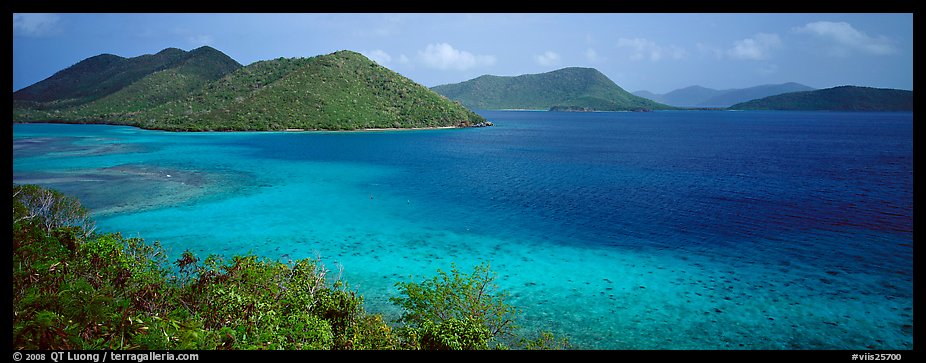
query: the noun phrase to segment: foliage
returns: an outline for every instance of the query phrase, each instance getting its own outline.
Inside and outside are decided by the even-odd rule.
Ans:
[[[464,106],[477,109],[524,109],[547,110],[552,108],[564,110],[629,111],[671,109],[673,108],[632,94],[624,90],[596,69],[588,68],[571,67],[540,74],[529,74],[512,77],[486,75],[461,83],[437,86],[433,90],[451,99],[461,102]]]
[[[175,262],[177,269],[173,271],[160,244],[148,244],[138,238],[125,238],[119,234],[85,234],[82,227],[69,225],[70,219],[58,220],[55,214],[32,213],[35,196],[52,196],[51,205],[73,205],[74,199],[38,186],[13,186],[13,346],[20,349],[395,349],[399,342],[384,320],[363,310],[363,299],[338,279],[332,280],[323,266],[312,260],[300,260],[291,265],[259,259],[255,256],[235,256],[228,263],[213,255],[201,261],[188,251]]]
[[[404,309],[399,321],[405,324],[403,334],[413,349],[504,349],[516,344],[515,336],[517,309],[507,303],[508,293],[499,289],[495,281],[496,276],[487,262],[474,267],[472,274],[462,274],[454,264],[449,272],[439,270],[436,276],[418,283],[406,282],[396,284],[402,296],[391,298],[393,303]],[[565,341],[557,348],[551,333],[544,333],[541,338],[534,341],[524,339],[519,342],[529,348],[563,349],[566,345]]]
[[[363,297],[314,259],[304,259],[289,263],[266,260],[253,255],[234,256],[227,260],[215,255],[201,260],[188,250],[172,263],[158,243],[150,244],[139,238],[126,238],[118,233],[99,234],[88,232],[86,213],[74,198],[33,185],[13,186],[12,255],[13,349],[148,349],[152,350],[279,349],[354,349],[377,350],[406,349],[469,349],[506,348],[497,340],[503,336],[514,342],[514,309],[505,303],[506,294],[498,290],[488,265],[478,266],[472,275],[463,276],[455,269],[419,284],[401,284],[400,289],[408,296],[394,301],[407,310],[402,319],[410,326],[402,332],[394,330],[380,315],[366,312]],[[520,340],[524,348],[561,349],[549,333],[534,341]],[[61,218],[55,213],[35,213],[37,206],[65,206],[80,218]]]
[[[12,191],[13,199],[13,217],[14,223],[26,220],[33,220],[39,223],[47,233],[60,227],[72,226],[79,227],[88,234],[92,233],[95,228],[95,224],[89,216],[87,211],[76,198],[64,195],[57,191],[43,188],[34,185],[14,186]]]
[[[493,336],[487,327],[474,319],[469,319],[459,320],[454,318],[450,318],[437,323],[430,321],[425,321],[421,328],[417,333],[420,334],[420,349],[429,350],[484,350],[489,349],[489,341]]]
[[[913,111],[913,95],[912,91],[851,86],[841,86],[833,88],[811,91],[787,93],[763,98],[733,105],[729,109],[742,110],[817,110],[840,111]]]
[[[559,338],[550,332],[544,331],[539,333],[537,337],[533,339],[522,338],[520,342],[521,349],[532,350],[558,350],[565,349],[569,347],[568,339],[564,338]]]

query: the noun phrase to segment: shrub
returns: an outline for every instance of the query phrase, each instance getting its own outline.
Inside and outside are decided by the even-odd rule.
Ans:
[[[57,191],[40,187],[35,185],[26,185],[20,186],[14,185],[12,193],[13,197],[13,222],[31,221],[44,227],[46,232],[50,232],[54,229],[66,226],[72,226],[79,227],[85,232],[85,236],[89,236],[95,229],[95,224],[89,216],[87,211],[76,198],[65,195]]]
[[[420,349],[433,350],[485,350],[489,348],[488,343],[492,336],[487,327],[472,319],[459,320],[454,318],[450,318],[437,323],[430,321],[426,321],[419,331],[420,337]]]
[[[568,340],[555,337],[551,332],[543,332],[536,338],[517,337],[514,331],[518,328],[515,324],[519,311],[507,303],[509,292],[501,290],[495,282],[496,275],[487,262],[474,267],[472,274],[463,274],[453,264],[450,272],[438,270],[438,275],[420,282],[397,283],[401,296],[392,298],[392,302],[404,310],[398,322],[405,324],[400,331],[407,349],[473,350],[496,349],[568,349]]]
[[[450,273],[438,269],[438,275],[419,283],[409,282],[397,284],[400,292],[404,296],[392,298],[392,302],[405,310],[398,322],[404,323],[414,336],[428,341],[421,348],[445,346],[440,342],[447,342],[448,346],[482,348],[488,347],[490,339],[495,341],[497,347],[512,334],[517,310],[506,302],[508,292],[500,291],[494,282],[495,276],[487,263],[475,267],[471,275],[463,275],[454,264]]]

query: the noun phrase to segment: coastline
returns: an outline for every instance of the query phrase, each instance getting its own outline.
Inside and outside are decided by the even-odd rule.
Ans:
[[[446,126],[436,126],[434,127],[426,127],[404,128],[367,128],[355,130],[346,130],[349,131],[397,131],[418,130],[428,130],[443,129],[466,128],[470,127]]]
[[[282,131],[283,132],[367,132],[390,131],[402,131],[425,130],[451,129],[460,128],[468,128],[470,127],[448,126],[436,126],[434,127],[422,127],[400,128],[367,128],[347,130],[338,130],[316,129],[289,128]],[[277,131],[266,131],[269,132],[279,132]]]
[[[237,130],[233,129],[225,130],[191,130],[141,127],[142,126],[127,124],[99,122],[77,122],[61,120],[62,121],[13,121],[13,124],[57,124],[80,125],[98,125],[121,126],[132,127],[145,130],[188,133],[193,132],[214,132],[218,133],[223,132],[294,132],[363,132],[398,131],[427,130],[452,129],[459,128],[479,128],[475,126],[464,127],[456,126],[415,127],[403,128],[367,128],[343,130],[321,129],[288,128],[281,130]]]

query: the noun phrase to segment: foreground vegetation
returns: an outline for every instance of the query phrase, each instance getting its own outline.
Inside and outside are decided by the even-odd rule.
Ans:
[[[158,243],[150,244],[138,238],[126,238],[117,233],[96,234],[92,220],[76,198],[33,185],[12,186],[13,266],[13,349],[140,349],[163,350],[193,349],[206,350],[229,349],[377,349],[566,349],[567,342],[545,332],[530,339],[516,335],[517,310],[506,303],[507,294],[494,284],[495,275],[487,264],[477,266],[470,275],[453,268],[421,282],[397,283],[400,294],[391,301],[403,309],[401,320],[391,325],[380,315],[365,311],[362,297],[337,276],[332,276],[319,261],[306,259],[287,264],[250,255],[230,257],[209,256],[202,260],[188,251],[171,263]]]

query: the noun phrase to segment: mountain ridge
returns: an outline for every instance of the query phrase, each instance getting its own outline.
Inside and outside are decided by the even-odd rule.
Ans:
[[[788,82],[779,84],[766,84],[749,87],[719,90],[696,85],[686,87],[674,90],[664,94],[657,94],[647,91],[637,91],[633,94],[678,107],[695,107],[722,108],[731,106],[735,104],[773,95],[792,92],[814,90],[814,88],[795,82]]]
[[[106,53],[90,57],[59,71],[47,78],[13,93],[13,102],[27,103],[40,108],[61,108],[85,104],[109,95],[156,72],[171,68],[191,57],[198,57],[212,47],[201,47],[199,53],[195,50],[187,52],[177,48],[166,48],[154,54],[149,54],[128,58]],[[223,53],[216,51],[238,67],[242,66]]]

